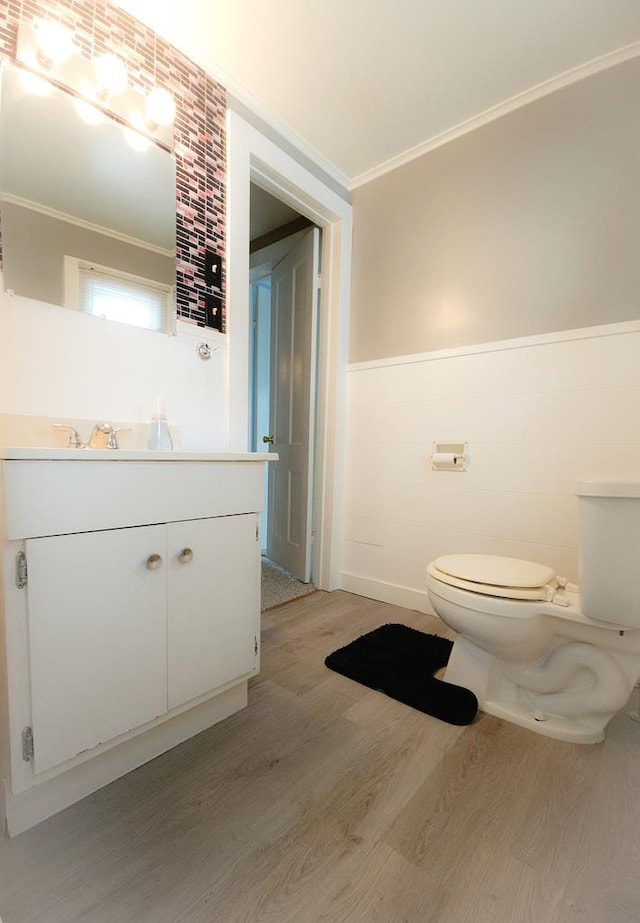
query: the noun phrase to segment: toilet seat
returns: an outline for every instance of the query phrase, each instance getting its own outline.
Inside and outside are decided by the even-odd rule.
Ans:
[[[428,572],[430,576],[446,584],[478,594],[494,596],[506,599],[547,601],[563,606],[569,605],[568,597],[560,591],[566,586],[567,580],[558,576],[553,569],[545,565],[514,558],[490,555],[462,554],[442,556],[436,559],[428,565]]]

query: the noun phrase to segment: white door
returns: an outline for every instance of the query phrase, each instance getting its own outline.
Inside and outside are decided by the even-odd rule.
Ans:
[[[166,648],[166,568],[163,560],[157,569],[148,569],[147,561],[152,554],[165,558],[166,531],[163,525],[31,539],[25,543],[28,566],[28,626],[35,772],[40,772],[167,712]]]
[[[279,453],[279,461],[269,463],[267,557],[304,582],[309,582],[311,574],[311,530],[317,336],[317,310],[319,286],[319,230],[313,227],[271,272],[271,373],[270,436],[273,440],[272,451]]]
[[[168,524],[168,709],[177,707],[253,670],[257,662],[257,641],[260,605],[260,553],[255,513],[173,523]]]

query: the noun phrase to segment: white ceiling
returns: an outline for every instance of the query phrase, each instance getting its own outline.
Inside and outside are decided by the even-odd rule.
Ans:
[[[640,52],[640,0],[345,0],[128,0],[113,1],[146,23],[221,80],[231,92],[291,139],[301,140],[302,147],[349,184],[356,184],[397,163],[411,151],[418,152],[464,123],[482,121],[487,111],[505,104],[521,94],[538,95],[541,85],[606,56],[602,65]]]

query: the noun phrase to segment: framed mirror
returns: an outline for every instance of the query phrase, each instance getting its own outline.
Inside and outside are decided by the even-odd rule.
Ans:
[[[17,66],[3,66],[0,89],[0,208],[5,290],[37,300],[161,330],[172,330],[175,307],[176,194],[174,157],[167,151],[151,142],[144,150],[133,149],[141,137],[104,113],[87,106],[67,92],[38,77],[34,88],[32,75]],[[148,289],[162,292],[162,317],[150,325],[109,313],[101,301],[93,310],[78,302],[79,293],[87,288],[80,274],[83,270],[89,281],[111,275],[121,300],[123,280],[132,282],[132,292]]]

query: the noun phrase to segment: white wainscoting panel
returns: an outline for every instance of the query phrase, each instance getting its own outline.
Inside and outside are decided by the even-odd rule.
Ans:
[[[350,366],[348,378],[344,543],[340,585],[346,590],[430,612],[425,588],[426,564],[439,555],[456,552],[510,555],[549,564],[573,581],[578,580],[578,517],[574,486],[577,475],[598,472],[640,473],[640,326],[614,325],[499,344],[493,350],[483,343],[476,353],[465,350]],[[433,442],[468,442],[469,463],[467,472],[431,471],[430,458]]]

